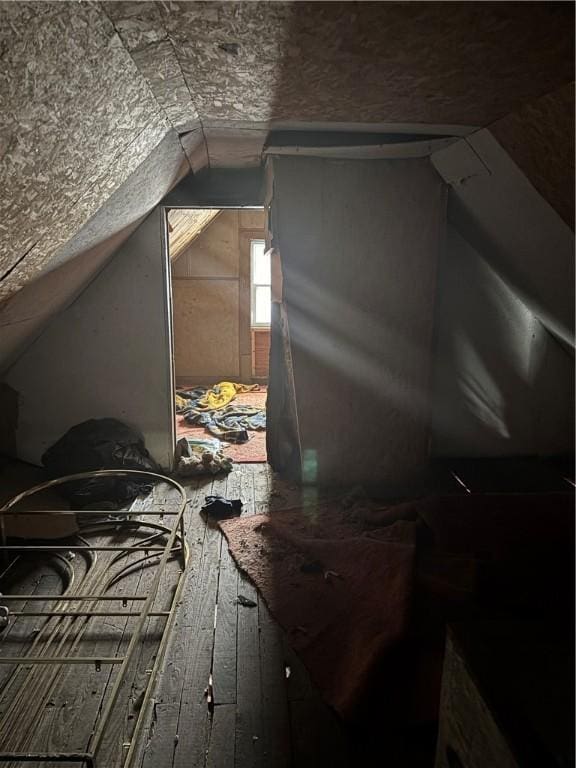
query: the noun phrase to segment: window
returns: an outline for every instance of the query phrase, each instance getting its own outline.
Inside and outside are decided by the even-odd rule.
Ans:
[[[251,320],[252,326],[269,326],[271,321],[271,269],[270,252],[265,252],[265,240],[251,240],[250,244],[251,262]]]

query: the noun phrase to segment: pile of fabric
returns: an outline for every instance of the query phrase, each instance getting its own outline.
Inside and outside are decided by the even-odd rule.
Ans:
[[[212,388],[198,387],[191,390],[178,390],[176,396],[176,411],[184,417],[187,424],[202,426],[210,433],[229,443],[243,443],[249,440],[248,430],[266,430],[266,416],[265,409],[252,406],[232,404],[237,394],[259,390],[258,385],[249,385],[230,382],[221,382]]]
[[[180,477],[188,477],[210,474],[214,475],[221,471],[230,472],[232,468],[232,462],[224,456],[221,450],[220,441],[215,439],[206,439],[202,440],[187,437],[183,437],[177,443],[175,456],[177,472]]]

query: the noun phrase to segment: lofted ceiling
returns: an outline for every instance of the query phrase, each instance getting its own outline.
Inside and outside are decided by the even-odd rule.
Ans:
[[[501,140],[539,189],[566,219],[572,193],[566,181],[559,185],[555,173],[566,179],[567,137],[574,120],[568,105],[572,96],[574,5],[560,2],[349,2],[163,2],[0,2],[0,303],[0,328],[25,321],[36,327],[34,306],[13,298],[30,284],[83,252],[109,253],[184,173],[202,168],[259,165],[269,129],[428,131],[462,134],[477,127],[496,124]],[[556,160],[544,161],[530,148],[542,142],[548,117],[557,113],[560,126],[554,140],[563,146]],[[169,155],[160,173],[141,172],[142,167],[155,168]]]
[[[194,241],[212,222],[220,213],[220,209],[199,208],[201,209],[171,209],[168,213],[169,251],[170,262],[176,261]]]
[[[573,80],[572,30],[567,28],[574,12],[564,3],[525,3],[315,2],[108,2],[103,7],[137,65],[147,77],[159,101],[172,105],[186,86],[192,101],[180,100],[181,108],[171,118],[184,125],[196,115],[203,123],[229,125],[230,121],[257,123],[263,121],[318,121],[374,123],[436,123],[486,125],[532,99],[554,89],[559,82]]]

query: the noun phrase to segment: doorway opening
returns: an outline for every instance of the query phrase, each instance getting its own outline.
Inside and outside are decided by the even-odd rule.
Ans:
[[[172,208],[167,211],[168,241],[171,274],[176,420],[175,429],[177,442],[184,437],[205,452],[212,446],[217,453],[236,463],[266,462],[266,403],[269,367],[271,304],[271,279],[270,256],[266,243],[266,216],[263,208],[205,208]]]

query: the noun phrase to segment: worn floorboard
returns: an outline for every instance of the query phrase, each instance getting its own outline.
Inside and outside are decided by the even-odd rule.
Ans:
[[[235,704],[222,704],[215,706],[213,717],[206,764],[206,768],[221,768],[234,765],[235,747],[236,709]]]
[[[243,500],[243,515],[265,513],[301,502],[301,492],[278,481],[267,465],[236,465],[230,475],[187,482],[186,536],[189,549],[189,563],[166,653],[154,690],[149,716],[140,735],[137,765],[142,768],[320,768],[343,765],[344,743],[337,720],[316,694],[306,672],[289,647],[283,633],[250,582],[237,569],[221,532],[199,513],[206,495],[213,493]],[[77,748],[86,745],[96,717],[110,693],[116,671],[104,668],[98,672],[92,667],[70,669],[42,715],[39,745]],[[163,619],[148,619],[146,635],[136,653],[133,666],[123,682],[117,709],[104,741],[100,763],[108,768],[121,768],[158,645]],[[85,655],[110,655],[126,648],[134,620],[111,618],[92,624],[82,640]],[[12,624],[0,643],[12,653],[29,643],[33,621]],[[145,592],[153,577],[153,569],[136,570],[122,581],[120,589],[124,594]],[[163,610],[170,604],[175,574],[165,574],[154,609]],[[44,579],[58,577],[30,573],[20,586],[23,592],[45,591]],[[167,510],[174,508],[170,493],[157,488],[148,503]],[[212,680],[214,704],[209,708],[205,691]],[[252,608],[238,603],[239,594],[256,603]],[[335,743],[338,762],[333,762],[334,747],[322,743],[325,738]],[[311,720],[321,723],[317,730]]]

